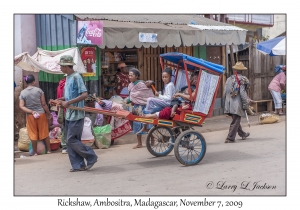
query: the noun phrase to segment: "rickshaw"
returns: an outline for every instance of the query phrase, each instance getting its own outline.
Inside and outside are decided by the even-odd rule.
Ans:
[[[221,75],[223,74],[225,69],[223,66],[181,53],[175,52],[160,54],[160,61],[161,69],[165,69],[167,67],[173,67],[175,70],[175,79],[174,83],[176,90],[180,90],[183,86],[188,86],[188,90],[190,97],[190,101],[192,105],[192,110],[185,110],[178,108],[181,114],[176,114],[171,120],[147,118],[142,116],[135,115],[128,111],[120,110],[114,112],[96,109],[88,107],[82,108],[68,106],[69,108],[123,118],[131,121],[135,121],[149,124],[153,124],[153,126],[149,131],[146,140],[147,149],[153,156],[160,157],[166,156],[174,149],[176,159],[182,164],[186,166],[196,165],[204,158],[206,151],[206,142],[202,134],[195,130],[194,129],[195,126],[202,127],[202,124],[207,117],[211,117],[213,111],[214,105],[221,79]],[[190,76],[194,71],[199,71],[194,97],[192,97],[192,91],[190,83]]]

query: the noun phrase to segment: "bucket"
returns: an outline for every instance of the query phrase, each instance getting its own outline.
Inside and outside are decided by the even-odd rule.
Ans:
[[[62,142],[58,139],[50,139],[50,147],[51,151],[52,151],[56,150],[60,148],[60,143]]]

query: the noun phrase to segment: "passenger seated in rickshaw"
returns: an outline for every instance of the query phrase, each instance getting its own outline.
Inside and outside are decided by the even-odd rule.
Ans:
[[[170,106],[172,98],[172,97],[175,93],[175,87],[173,83],[174,82],[171,82],[172,73],[172,69],[168,67],[162,72],[162,79],[164,83],[163,94],[158,93],[160,92],[155,91],[155,93],[154,93],[156,97],[149,97],[147,100],[146,108],[143,111],[144,114],[151,114],[160,111],[166,107]]]
[[[179,96],[178,95],[179,93],[184,95],[180,95],[182,96],[189,96],[188,89],[188,87],[184,87],[183,90],[178,93],[174,95],[172,101],[171,99],[171,104],[160,111],[152,114],[145,114],[144,117],[149,118],[154,118],[165,119],[169,120],[173,118],[174,117],[176,113],[180,115],[180,111],[178,109],[179,107],[184,110],[192,110],[192,106],[190,102]],[[193,92],[192,95],[194,92],[193,90]]]
[[[181,88],[181,92],[175,93],[171,102],[170,106],[166,107],[162,110],[158,112],[152,114],[148,114],[142,115],[146,118],[155,118],[171,120],[175,115],[176,114],[180,114],[180,111],[177,109],[180,108],[183,110],[192,110],[192,106],[190,101],[190,97],[188,89],[188,86],[184,86],[186,87]],[[200,72],[195,72],[194,76],[193,74],[190,81],[191,83],[192,97],[194,97],[196,93],[196,83],[198,80],[198,73]],[[148,124],[144,124],[143,128],[137,133],[143,132],[147,132],[146,125]]]

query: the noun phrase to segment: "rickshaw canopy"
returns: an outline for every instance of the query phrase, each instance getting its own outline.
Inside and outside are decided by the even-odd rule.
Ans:
[[[160,57],[175,64],[176,64],[180,65],[178,66],[184,69],[184,63],[179,61],[188,61],[198,65],[200,65],[207,68],[212,70],[220,74],[223,74],[225,69],[225,67],[221,65],[206,61],[202,59],[190,56],[182,53],[174,52],[172,52],[168,53],[160,54]],[[192,71],[197,69],[197,67],[188,63],[187,64],[187,68]]]

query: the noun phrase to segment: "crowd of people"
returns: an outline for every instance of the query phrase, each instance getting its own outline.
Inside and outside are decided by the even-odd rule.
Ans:
[[[26,114],[26,124],[28,131],[28,135],[32,143],[34,155],[38,155],[37,150],[37,141],[41,140],[45,142],[47,153],[51,153],[50,144],[50,137],[55,139],[60,131],[61,137],[62,154],[68,154],[71,166],[70,172],[84,171],[90,169],[97,162],[98,158],[93,149],[82,143],[83,128],[86,122],[91,126],[103,124],[103,115],[99,114],[94,114],[87,116],[84,111],[77,109],[71,109],[67,107],[71,106],[81,108],[87,106],[103,110],[115,110],[123,109],[121,105],[108,100],[103,100],[99,101],[93,96],[89,95],[85,86],[81,75],[73,70],[74,64],[72,56],[61,56],[59,64],[65,77],[59,83],[57,90],[57,96],[56,100],[59,106],[52,106],[50,110],[45,100],[44,92],[39,88],[35,86],[35,77],[31,74],[23,78],[28,86],[20,93],[20,107]],[[172,79],[173,73],[171,68],[167,68],[162,71],[162,80],[164,84],[163,90],[159,92],[151,88],[153,82],[141,80],[141,73],[137,68],[131,68],[127,73],[126,64],[121,61],[118,66],[118,70],[115,90],[117,94],[124,98],[124,102],[133,106],[132,110],[133,114],[150,118],[157,118],[170,120],[176,114],[180,114],[180,110],[192,110],[192,105],[190,96],[194,97],[198,79],[199,71],[195,71],[190,78],[190,89],[186,86],[182,87],[177,93]],[[249,98],[246,93],[250,83],[247,77],[243,76],[242,72],[248,69],[239,61],[233,68],[233,74],[226,81],[224,92],[224,113],[232,118],[228,134],[224,143],[234,143],[237,133],[244,141],[251,133],[244,132],[241,126],[241,117],[245,116],[245,110],[249,109]],[[280,95],[281,90],[285,88],[285,74],[286,68],[284,67],[274,78],[270,84],[269,89],[274,99],[275,109],[275,113],[282,114],[281,100]],[[152,126],[151,124],[144,124],[140,122],[133,122],[132,127],[133,133],[137,135],[137,144],[132,149],[142,148],[142,135],[147,133]],[[112,130],[121,130],[125,132],[114,134],[116,138],[132,130],[127,120],[116,118],[111,118]],[[126,129],[117,129],[124,125]],[[89,119],[88,123],[85,119]]]

